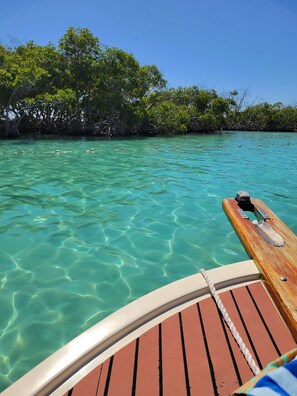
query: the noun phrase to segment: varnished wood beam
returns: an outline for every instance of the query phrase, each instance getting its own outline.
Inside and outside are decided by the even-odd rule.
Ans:
[[[258,209],[265,211],[269,218],[265,220],[285,241],[285,245],[281,247],[274,246],[265,240],[261,235],[253,223],[247,218],[243,218],[238,210],[240,206],[235,199],[223,199],[223,208],[230,222],[242,243],[249,256],[253,259],[259,270],[262,278],[271,296],[288,326],[296,342],[297,342],[297,237],[260,199],[251,199],[251,203]],[[286,282],[280,279],[286,279]]]

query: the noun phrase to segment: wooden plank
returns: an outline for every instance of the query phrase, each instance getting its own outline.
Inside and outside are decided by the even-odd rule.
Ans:
[[[108,358],[102,365],[102,367],[99,379],[98,387],[96,396],[103,396],[105,393],[105,389],[107,389],[108,385],[108,377],[109,371],[111,364],[111,358]],[[86,394],[83,390],[82,391],[80,394],[80,396],[82,396]]]
[[[73,390],[71,396],[81,396],[82,394],[86,394],[89,396],[96,396],[99,380],[103,365],[102,364],[98,366],[93,370],[76,385]]]
[[[135,350],[136,344],[136,339],[124,347],[114,355],[110,379],[108,389],[108,396],[131,396],[132,392],[133,377],[134,371]]]
[[[257,364],[257,360],[245,329],[233,299],[232,295],[229,290],[228,292],[220,293],[220,297],[229,315],[241,337],[243,341],[253,357],[253,358]],[[236,361],[237,368],[239,372],[240,378],[240,382],[244,383],[250,379],[254,375],[241,352],[239,347],[225,322],[224,324],[231,347]]]
[[[182,322],[185,344],[186,355],[188,370],[190,390],[192,395],[214,395],[214,386],[212,378],[207,354],[204,342],[203,334],[196,304],[182,311]]]
[[[180,326],[178,313],[165,320],[161,325],[162,331],[162,339],[161,343],[162,347],[162,376],[163,396],[182,396],[187,394],[183,357],[183,356]]]
[[[277,309],[268,295],[266,290],[261,282],[257,282],[252,284],[247,287],[251,294],[270,333],[273,339],[276,344],[281,355],[296,347],[296,343],[293,338],[290,332],[284,322]]]
[[[233,199],[223,199],[223,208],[229,220],[250,257],[254,260],[262,276],[266,283],[267,288],[294,337],[297,342],[297,237],[263,202],[258,199],[252,199],[251,202],[257,208],[266,212],[270,218],[265,221],[285,240],[285,246],[281,247],[274,246],[265,240],[249,219],[244,219],[238,211],[238,203]],[[287,278],[286,283],[280,280],[281,276]]]
[[[251,338],[255,349],[259,359],[261,369],[269,363],[278,357],[278,352],[271,340],[261,319],[261,318],[256,310],[252,300],[246,288],[244,287],[232,290],[232,293],[238,306],[243,321],[246,327],[247,331]]]
[[[139,339],[138,364],[137,364],[136,395],[148,396],[155,395],[159,394],[159,327],[155,325],[154,327],[142,335]]]
[[[110,365],[110,360],[112,359],[107,359],[106,361],[98,366],[87,375],[74,386],[72,390],[65,394],[64,396],[80,396],[84,395],[93,396],[103,396],[105,391],[106,386],[108,377],[108,373]]]
[[[240,383],[233,364],[232,356],[230,352],[220,317],[216,305],[212,299],[208,298],[208,299],[201,301],[198,305],[200,309],[204,331],[204,337],[209,353],[209,362],[213,371],[216,385],[215,393],[212,393],[216,396],[229,396],[232,391],[238,387]]]

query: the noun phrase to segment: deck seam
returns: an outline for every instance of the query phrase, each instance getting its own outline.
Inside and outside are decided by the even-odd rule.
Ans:
[[[132,390],[131,395],[134,396],[135,396],[136,390],[137,373],[138,365],[138,361],[139,343],[139,338],[137,338],[136,341],[135,351],[134,358],[134,364],[133,375],[132,386]]]
[[[159,350],[159,395],[162,396],[163,396],[163,373],[162,354],[162,323],[159,323],[158,326],[158,332]]]

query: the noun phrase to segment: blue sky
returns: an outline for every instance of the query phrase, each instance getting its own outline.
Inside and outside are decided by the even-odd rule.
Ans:
[[[141,64],[156,64],[168,82],[169,87],[198,85],[203,88],[216,89],[220,94],[235,89],[249,89],[251,100],[275,102],[281,101],[285,104],[297,104],[297,0],[154,0],[26,0],[13,0],[13,10],[10,2],[2,2],[0,20],[0,44],[8,44],[13,37],[23,43],[31,39],[40,44],[46,44],[50,41],[56,44],[69,26],[78,27],[86,27],[105,44],[123,49],[132,53]]]

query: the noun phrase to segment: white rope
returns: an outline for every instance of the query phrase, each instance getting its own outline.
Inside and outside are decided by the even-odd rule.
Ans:
[[[236,328],[234,324],[230,318],[215,288],[213,283],[204,269],[201,269],[200,272],[205,280],[216,303],[218,308],[222,314],[224,319],[230,330],[241,351],[250,367],[254,374],[255,375],[259,374],[260,370],[248,349],[244,343]]]

